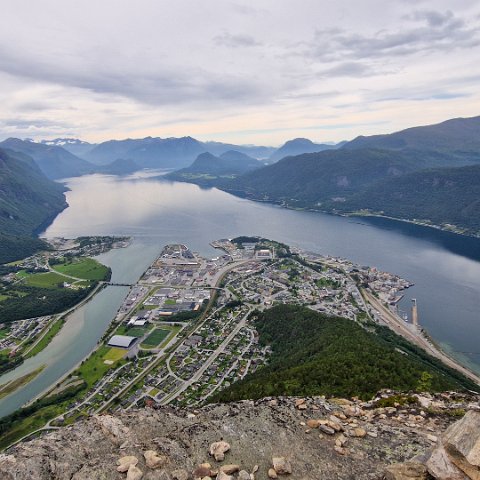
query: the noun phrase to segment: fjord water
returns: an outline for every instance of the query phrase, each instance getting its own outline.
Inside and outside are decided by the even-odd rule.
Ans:
[[[144,174],[130,177],[91,175],[68,180],[67,200],[69,207],[57,217],[43,235],[49,237],[61,236],[69,238],[85,235],[128,235],[133,237],[133,244],[126,249],[112,250],[99,258],[113,269],[113,281],[135,282],[167,243],[180,242],[207,256],[218,255],[209,245],[212,240],[244,234],[264,236],[320,253],[347,258],[355,262],[398,274],[415,283],[400,304],[401,310],[408,312],[412,296],[418,299],[420,322],[432,337],[454,356],[475,371],[480,372],[480,240],[443,232],[420,226],[378,218],[347,218],[312,212],[287,210],[276,206],[241,199],[216,189],[202,189],[194,185],[149,178]],[[85,306],[76,311],[59,334],[43,352],[25,362],[22,366],[0,378],[0,383],[25,374],[43,364],[48,365],[35,380],[13,394],[0,400],[0,416],[8,414],[43,391],[76,365],[96,345],[126,294],[126,290],[118,287],[108,287]]]

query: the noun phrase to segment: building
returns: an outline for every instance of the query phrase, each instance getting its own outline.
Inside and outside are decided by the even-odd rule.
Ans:
[[[115,335],[110,338],[108,345],[110,346],[122,348],[126,348],[128,349],[132,347],[137,340],[137,337],[128,336],[122,335]]]

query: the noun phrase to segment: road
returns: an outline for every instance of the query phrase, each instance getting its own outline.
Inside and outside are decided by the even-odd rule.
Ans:
[[[362,289],[361,293],[375,310],[379,312],[386,325],[398,334],[425,350],[426,352],[442,361],[446,365],[458,371],[471,380],[480,385],[480,377],[461,365],[453,359],[448,356],[434,345],[426,338],[422,334],[420,330],[415,331],[398,316],[392,312],[380,301],[370,293]]]
[[[247,312],[232,331],[217,349],[212,354],[197,372],[188,380],[184,381],[181,387],[162,399],[159,404],[166,405],[176,398],[194,383],[198,381],[206,370],[207,370],[220,354],[224,352],[226,347],[246,324],[247,317],[251,312],[253,308],[249,308]]]

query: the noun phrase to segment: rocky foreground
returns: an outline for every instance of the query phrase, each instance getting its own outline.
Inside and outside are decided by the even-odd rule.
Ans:
[[[269,398],[254,402],[247,401],[224,405],[211,405],[195,411],[176,410],[167,408],[120,412],[115,415],[99,415],[45,434],[33,440],[21,443],[0,456],[0,480],[58,479],[79,480],[114,479],[123,480],[210,480],[259,480],[272,478],[305,480],[336,479],[394,479],[480,480],[480,406],[478,397],[452,394],[412,396],[405,405],[400,405],[392,392],[384,392],[371,402],[311,398]]]

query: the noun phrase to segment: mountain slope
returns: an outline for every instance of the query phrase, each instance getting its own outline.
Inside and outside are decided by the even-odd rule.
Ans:
[[[54,146],[59,146],[63,148],[69,152],[81,158],[85,155],[97,145],[88,142],[73,138],[57,138],[50,140],[42,140],[40,143],[47,145]]]
[[[276,163],[251,173],[246,174],[231,181],[225,188],[229,191],[245,196],[278,202],[286,202],[291,205],[313,207],[335,197],[345,197],[358,192],[380,180],[392,176],[397,176],[420,168],[419,162],[404,156],[400,153],[369,149],[361,150],[346,150],[340,149],[285,158]]]
[[[412,220],[417,219],[427,219],[435,224],[452,224],[473,232],[480,232],[480,165],[463,167],[434,169],[410,173],[400,177],[389,179],[365,190],[342,203],[332,203],[331,207],[343,212],[365,209],[392,217]]]
[[[104,165],[110,163],[118,158],[131,159],[142,168],[177,168],[187,166],[201,153],[206,152],[202,143],[190,137],[174,138],[168,138],[164,139],[148,137],[143,139],[113,140],[101,143],[90,151],[86,156],[89,161],[98,165]]]
[[[292,140],[288,141],[282,146],[275,151],[268,159],[268,163],[273,163],[279,160],[288,156],[294,156],[306,153],[311,153],[318,152],[326,150],[332,150],[338,148],[338,145],[322,144],[314,144],[311,140],[304,138],[297,138]]]
[[[474,384],[457,372],[447,367],[417,347],[395,334],[387,328],[372,323],[368,331],[353,321],[321,314],[302,306],[280,305],[256,314],[255,324],[261,346],[271,346],[272,353],[268,364],[222,391],[214,395],[214,401],[229,401],[243,399],[256,399],[268,396],[286,395],[301,396],[321,395],[370,398],[380,389],[387,388],[404,391],[415,390],[424,372],[431,374],[431,390],[476,388]]]
[[[40,169],[48,178],[55,179],[65,178],[90,173],[94,170],[94,166],[85,160],[81,159],[59,146],[42,144],[13,138],[10,138],[0,143],[0,148],[6,148],[23,153],[29,156],[33,159]]]
[[[451,119],[441,123],[433,125],[409,128],[405,130],[386,135],[360,136],[344,145],[342,149],[376,148],[396,150],[414,149],[418,151],[435,151],[448,154],[451,158],[450,166],[454,166],[453,161],[467,163],[480,162],[480,116],[476,117]]]
[[[44,246],[38,239],[28,237],[67,206],[63,192],[64,187],[46,178],[31,158],[19,153],[0,148],[0,264],[27,255]]]
[[[171,173],[165,176],[168,180],[185,181],[205,186],[214,184],[218,186],[232,178],[241,174],[255,170],[263,166],[260,162],[242,153],[234,151],[227,151],[219,157],[215,156],[208,152],[200,154],[190,166]]]

